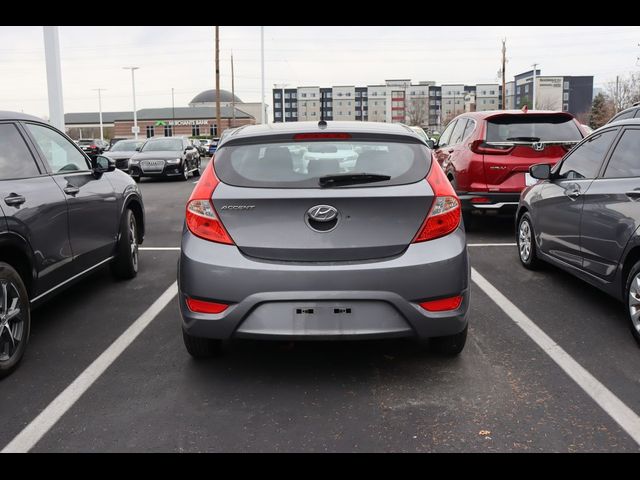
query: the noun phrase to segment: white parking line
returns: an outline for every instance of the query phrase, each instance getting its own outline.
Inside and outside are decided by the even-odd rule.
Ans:
[[[555,342],[519,309],[473,268],[471,272],[473,282],[502,309],[537,345],[545,351],[558,366],[586,392],[618,425],[630,435],[636,443],[640,446],[640,417],[584,368]]]
[[[494,246],[509,246],[509,247],[518,245],[515,243],[470,243],[466,245],[469,247],[475,247]]]
[[[177,294],[177,282],[174,282],[149,308],[94,361],[29,424],[8,444],[4,447],[0,453],[9,453],[28,452],[57,422],[141,333]]]

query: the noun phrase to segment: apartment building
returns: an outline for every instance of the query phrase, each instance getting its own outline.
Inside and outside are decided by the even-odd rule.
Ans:
[[[501,86],[495,82],[491,84],[476,84],[476,111],[484,111],[500,109],[501,107],[501,96],[500,94]]]
[[[335,86],[332,88],[333,104],[333,120],[343,120],[352,121],[356,119],[356,108],[355,103],[356,99],[355,94],[355,86]]]
[[[454,117],[464,112],[465,96],[468,93],[465,88],[465,84],[443,84],[441,89],[442,95],[442,123],[445,124]]]

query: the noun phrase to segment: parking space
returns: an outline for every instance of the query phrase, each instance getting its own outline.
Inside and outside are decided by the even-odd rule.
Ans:
[[[639,451],[638,443],[480,288],[472,284],[469,340],[463,353],[453,360],[432,354],[405,340],[361,342],[236,342],[223,358],[197,362],[191,359],[182,345],[177,304],[174,298],[74,404],[33,444],[33,451],[559,451]],[[147,231],[138,278],[128,282],[114,282],[106,269],[75,286],[35,312],[29,352],[20,368],[0,384],[3,426],[0,430],[0,449],[10,442],[64,390],[175,281],[179,245],[185,203],[193,187],[193,181],[144,180],[141,185],[147,217]],[[550,267],[534,273],[520,267],[514,246],[502,245],[514,242],[512,221],[487,218],[468,238],[472,267],[523,312],[576,361],[636,414],[640,414],[640,351],[628,331],[621,305],[567,274]]]

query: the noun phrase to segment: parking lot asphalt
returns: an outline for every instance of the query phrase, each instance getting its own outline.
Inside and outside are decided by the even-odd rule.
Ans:
[[[224,357],[203,361],[191,360],[182,343],[176,298],[167,304],[130,344],[60,416],[50,429],[41,429],[26,449],[39,452],[114,451],[471,451],[475,452],[580,451],[640,451],[638,440],[628,433],[635,427],[614,419],[616,410],[595,401],[593,391],[582,387],[516,323],[515,319],[478,285],[472,282],[469,338],[464,352],[457,358],[444,358],[423,350],[409,340],[354,342],[234,342]],[[195,182],[145,180],[141,183],[147,218],[147,231],[137,279],[116,283],[106,268],[73,287],[34,312],[31,341],[24,362],[14,374],[0,382],[0,449],[14,441],[39,414],[52,412],[51,403],[161,296],[175,281],[185,203]],[[640,350],[629,333],[621,304],[558,269],[548,267],[534,273],[520,267],[513,240],[513,221],[488,218],[467,236],[472,268],[519,309],[626,408],[632,421],[640,415]]]

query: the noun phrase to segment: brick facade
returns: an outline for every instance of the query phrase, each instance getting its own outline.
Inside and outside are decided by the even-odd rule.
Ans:
[[[199,135],[204,136],[210,136],[210,127],[216,124],[215,119],[176,119],[177,125],[173,126],[173,136],[193,136],[192,125],[185,125],[184,122],[197,122],[199,129]],[[168,125],[172,123],[172,120],[163,119],[161,120],[139,120],[138,123],[140,130],[138,134],[140,138],[147,138],[147,126],[154,126],[154,136],[164,136],[164,126],[155,124],[159,122],[163,122]],[[131,130],[134,124],[133,121],[115,121],[114,134],[115,137],[133,137]],[[249,124],[255,124],[254,118],[236,118],[233,127],[237,127]],[[232,118],[221,118],[222,131],[231,127]],[[217,137],[223,132],[218,131]]]

